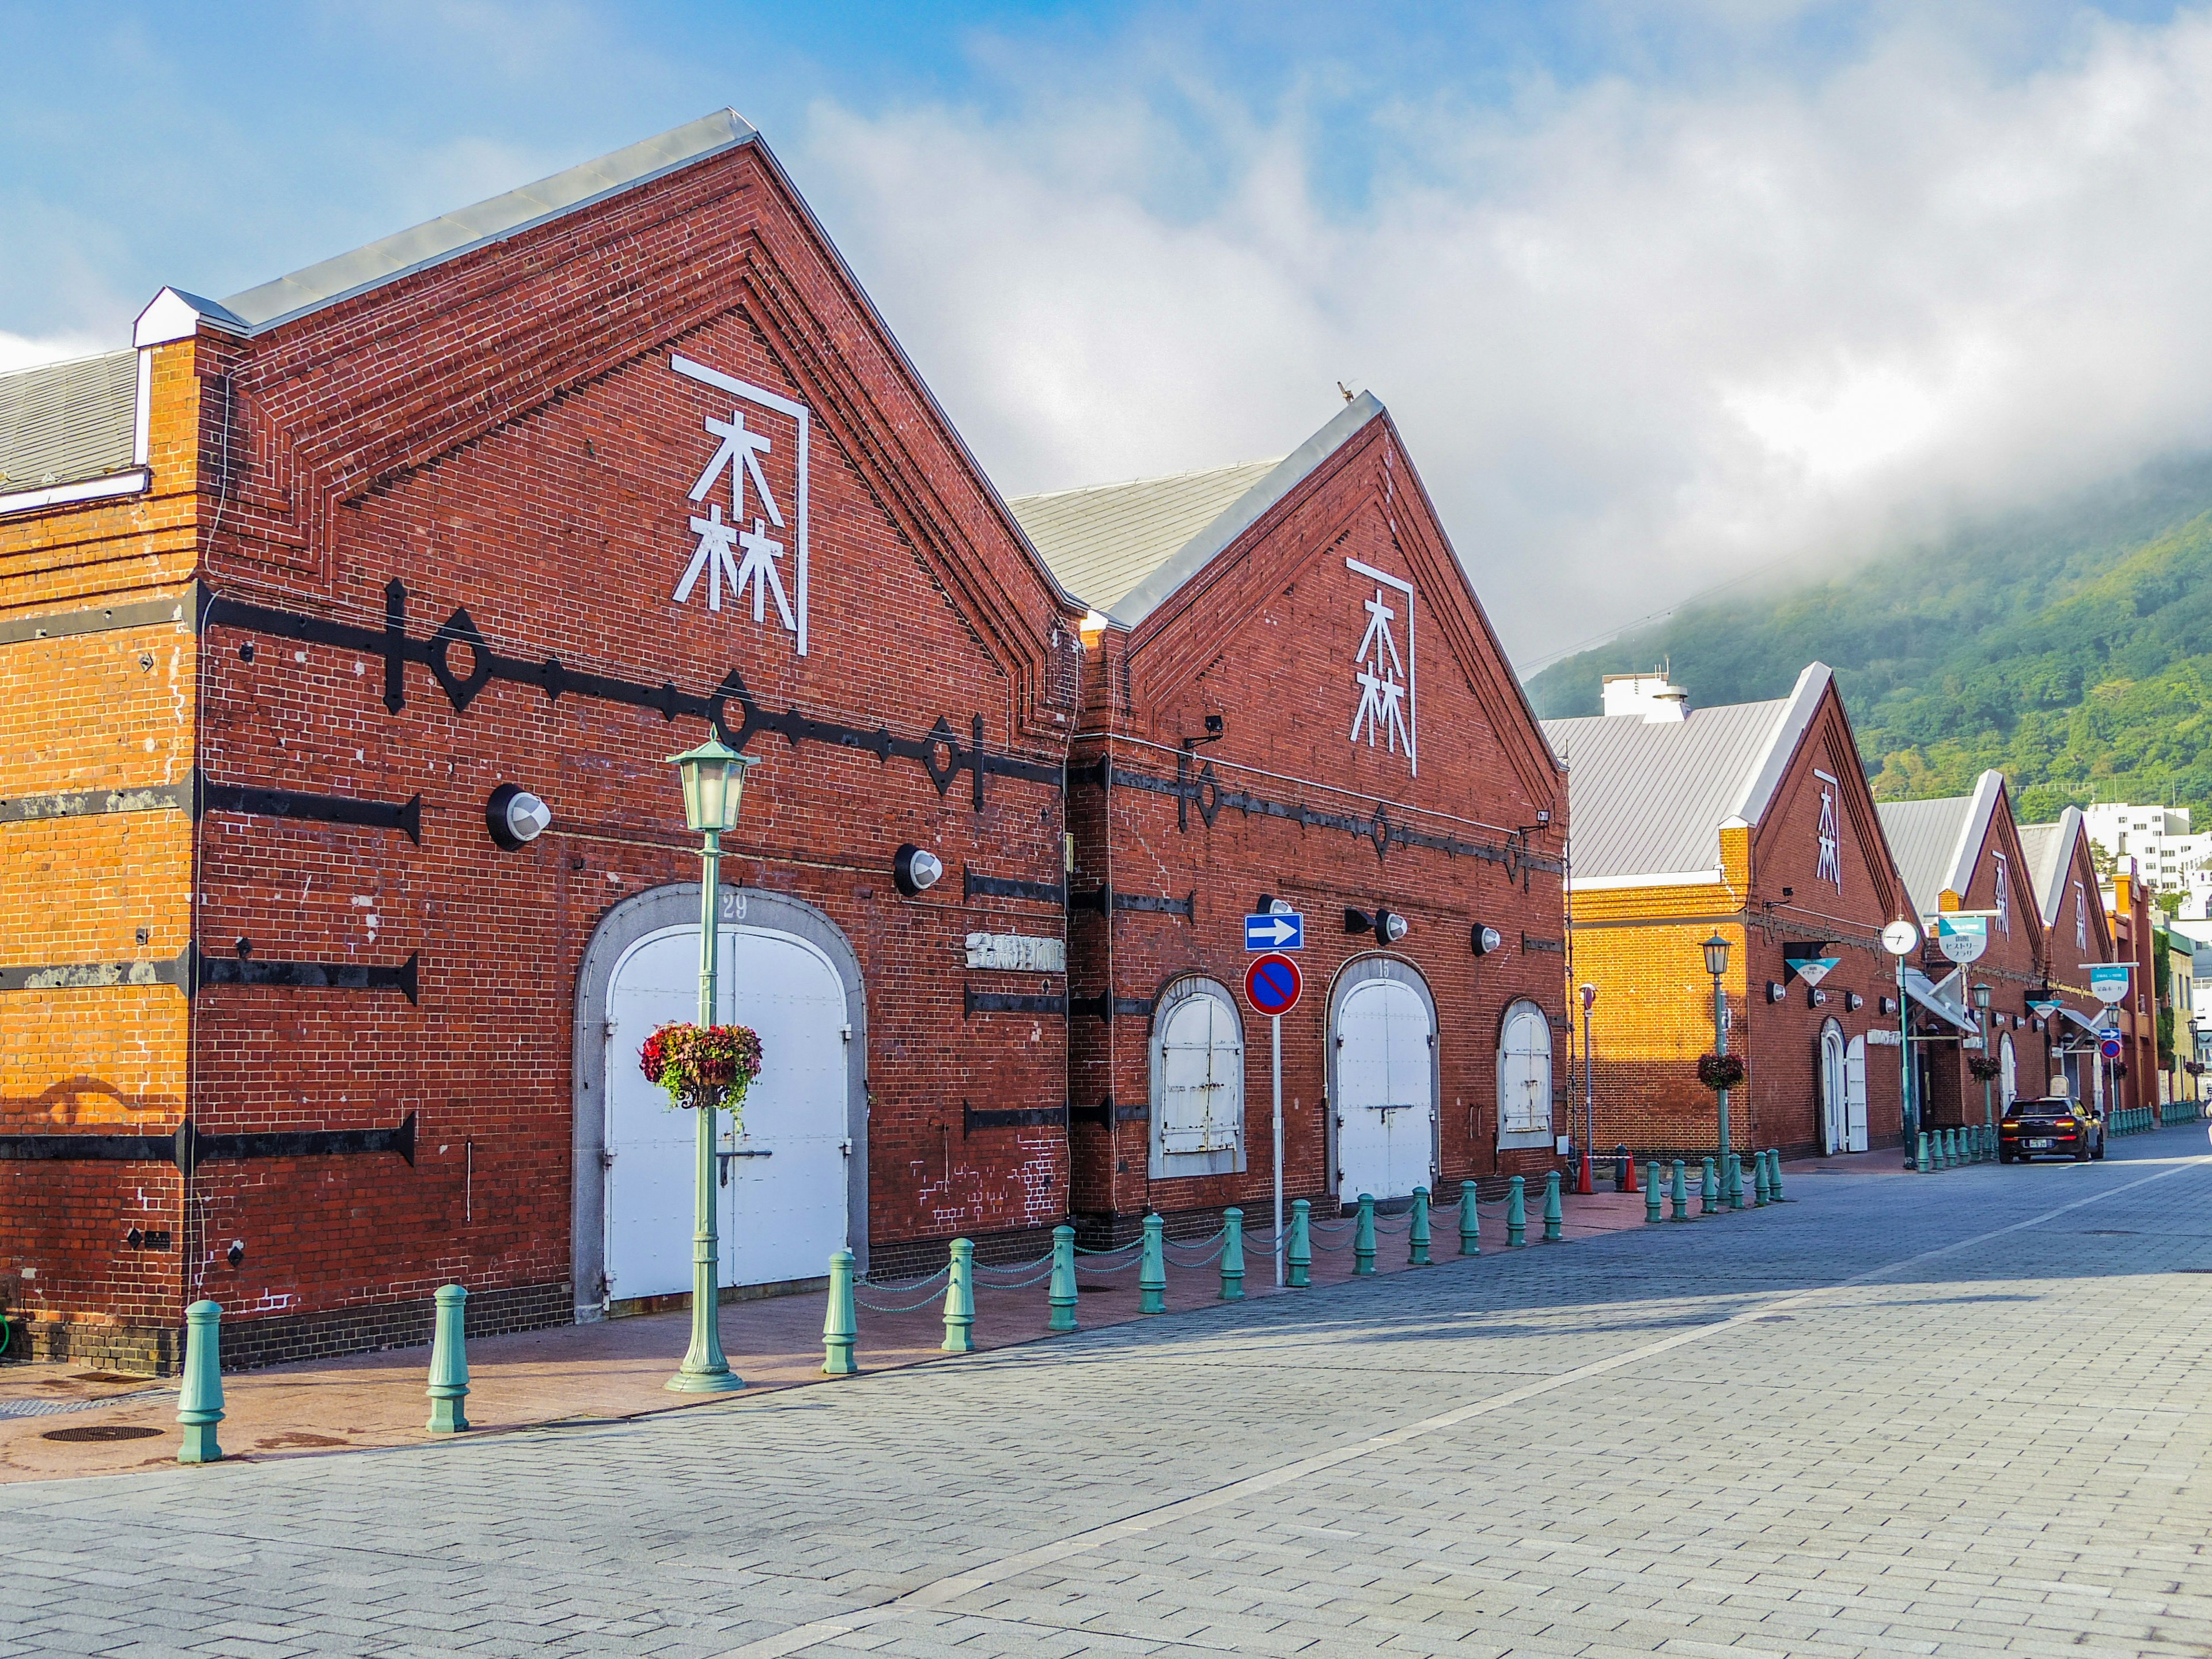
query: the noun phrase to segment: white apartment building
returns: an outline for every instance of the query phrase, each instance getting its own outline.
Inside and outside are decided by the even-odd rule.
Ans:
[[[2092,841],[2113,858],[2133,857],[2143,878],[2160,892],[2182,895],[2182,917],[2206,921],[2212,910],[2212,833],[2191,833],[2190,809],[2101,802],[2083,808],[2085,827]]]

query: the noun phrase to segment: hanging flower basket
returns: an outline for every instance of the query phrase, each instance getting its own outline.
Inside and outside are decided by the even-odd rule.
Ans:
[[[1995,1081],[2002,1073],[2002,1060],[1984,1055],[1969,1055],[1968,1060],[1969,1071],[1976,1080],[1984,1082]]]
[[[1733,1089],[1741,1085],[1747,1073],[1743,1060],[1738,1055],[1707,1054],[1701,1056],[1698,1064],[1698,1073],[1700,1082],[1709,1089],[1717,1092]]]
[[[688,1109],[716,1108],[738,1113],[746,1092],[762,1067],[763,1052],[760,1039],[752,1029],[737,1025],[703,1026],[673,1023],[658,1029],[648,1037],[640,1051],[641,1068],[648,1080],[665,1091],[676,1106]]]

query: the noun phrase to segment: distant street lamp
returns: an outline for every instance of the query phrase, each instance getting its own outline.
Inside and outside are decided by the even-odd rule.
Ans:
[[[1722,979],[1727,969],[1730,942],[1717,932],[1702,944],[1705,967],[1713,981],[1713,1018],[1716,1054],[1725,1057],[1728,1053],[1725,1001]],[[1723,1168],[1730,1146],[1729,1108],[1729,1091],[1725,1087],[1717,1091],[1719,1156]]]
[[[1990,987],[1985,981],[1972,985],[1971,994],[1984,1044],[1981,1069],[1984,1081],[1985,1127],[1994,1122],[1991,1096],[1996,1054],[1989,1041],[1990,1026],[1990,1013],[1992,994]]]
[[[708,1028],[718,1024],[719,872],[722,834],[736,827],[747,771],[751,763],[710,733],[696,750],[668,757],[679,769],[688,828],[703,836],[698,1024]],[[744,1386],[726,1364],[719,1335],[718,1242],[714,1203],[714,1155],[719,1111],[711,1104],[697,1109],[693,1284],[690,1346],[678,1373],[665,1386],[672,1391],[701,1393],[731,1391]]]

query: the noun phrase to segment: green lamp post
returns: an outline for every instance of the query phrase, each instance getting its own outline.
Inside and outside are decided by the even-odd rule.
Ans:
[[[1992,1000],[1992,988],[1984,981],[1972,986],[1971,996],[1983,1041],[1982,1066],[1986,1072],[1989,1064],[1996,1060],[1995,1048],[1988,1041],[1990,1031],[1990,1011]],[[1993,1124],[1992,1075],[1984,1076],[1985,1127]]]
[[[1706,970],[1712,978],[1713,1019],[1716,1054],[1725,1057],[1728,1052],[1726,1008],[1723,979],[1727,969],[1730,942],[1717,932],[1701,944]],[[1723,1163],[1730,1148],[1730,1135],[1729,1091],[1724,1088],[1717,1091],[1719,1155]]]
[[[705,1027],[717,1024],[719,874],[722,835],[737,825],[749,761],[712,734],[693,750],[669,757],[679,770],[688,828],[703,837],[698,1024]],[[665,1384],[669,1390],[689,1393],[730,1392],[744,1387],[743,1380],[729,1369],[719,1334],[718,1239],[714,1203],[714,1153],[719,1109],[704,1104],[697,1109],[693,1284],[690,1346],[678,1373]]]

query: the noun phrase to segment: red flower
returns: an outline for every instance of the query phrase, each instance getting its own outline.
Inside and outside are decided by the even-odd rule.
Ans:
[[[653,1032],[640,1050],[640,1067],[648,1080],[663,1088],[678,1105],[689,1107],[717,1106],[736,1112],[763,1062],[762,1045],[757,1033],[746,1027],[671,1024]]]

